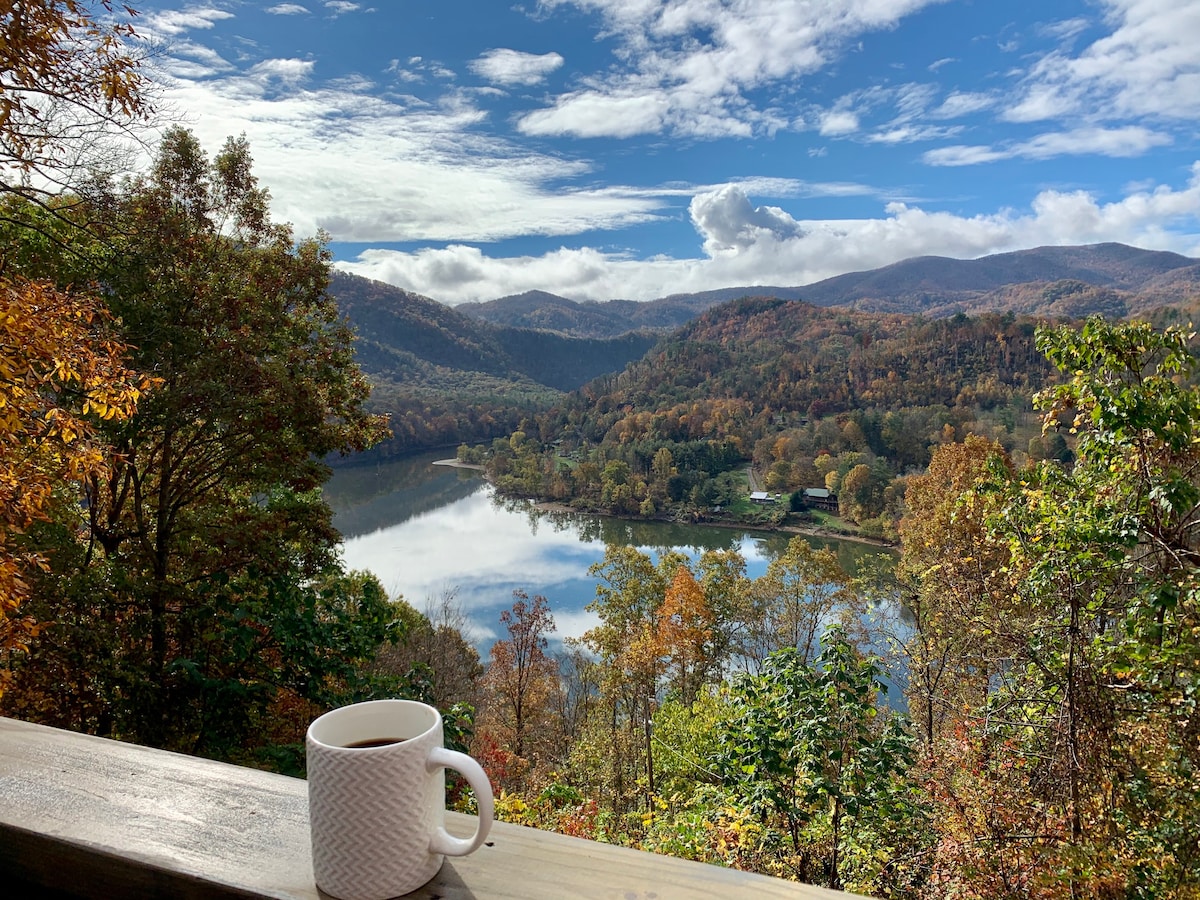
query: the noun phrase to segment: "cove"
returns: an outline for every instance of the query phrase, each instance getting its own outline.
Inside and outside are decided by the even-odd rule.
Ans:
[[[542,512],[526,501],[501,499],[477,471],[431,465],[452,453],[442,450],[380,463],[338,468],[323,491],[335,514],[334,524],[343,535],[342,556],[347,568],[373,572],[392,596],[399,595],[422,611],[450,592],[468,620],[468,636],[486,659],[491,643],[499,636],[499,612],[511,607],[514,589],[547,597],[560,639],[579,636],[598,621],[585,607],[595,598],[597,581],[587,569],[603,559],[606,543],[630,545],[654,557],[673,548],[695,559],[707,550],[738,550],[746,560],[748,577],[757,578],[786,547],[793,534],[701,525],[634,521],[587,514]],[[861,556],[885,553],[883,549],[851,541],[806,537],[814,546],[833,548],[845,570],[853,572]]]

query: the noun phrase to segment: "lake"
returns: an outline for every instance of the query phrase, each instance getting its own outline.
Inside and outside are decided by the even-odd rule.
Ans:
[[[794,535],[732,528],[631,521],[585,514],[553,514],[537,511],[529,502],[499,499],[479,472],[431,464],[452,454],[444,450],[377,464],[338,468],[324,492],[335,513],[335,525],[344,536],[343,557],[346,567],[374,572],[391,595],[401,595],[420,611],[450,591],[469,622],[468,635],[485,657],[501,628],[498,614],[512,605],[514,589],[546,596],[558,630],[557,638],[578,637],[599,621],[586,607],[595,597],[597,580],[588,574],[589,566],[603,560],[606,543],[630,544],[653,556],[672,547],[695,559],[708,549],[737,549],[747,561],[747,575],[758,578]],[[860,556],[882,552],[877,548],[856,542],[810,538],[815,547],[833,547],[846,571],[852,571]]]

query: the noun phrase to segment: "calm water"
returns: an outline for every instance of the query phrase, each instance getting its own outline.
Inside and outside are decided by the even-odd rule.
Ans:
[[[597,580],[587,574],[589,566],[603,559],[606,543],[630,544],[652,555],[673,547],[695,558],[709,549],[738,549],[747,561],[747,575],[757,578],[793,535],[701,526],[625,521],[601,516],[541,514],[528,503],[497,499],[483,477],[474,471],[431,465],[451,454],[445,450],[393,462],[338,470],[325,490],[336,515],[335,524],[345,537],[343,552],[347,568],[371,570],[393,595],[399,594],[421,611],[450,590],[469,620],[470,637],[485,655],[500,628],[499,613],[511,607],[515,589],[547,597],[561,638],[579,636],[598,621],[585,607],[595,598]],[[833,546],[846,570],[853,571],[857,558],[879,550],[855,542],[811,540],[815,546]]]

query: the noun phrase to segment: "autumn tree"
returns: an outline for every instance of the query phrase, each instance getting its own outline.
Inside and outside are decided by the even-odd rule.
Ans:
[[[554,745],[548,740],[555,697],[559,690],[558,663],[547,653],[548,637],[556,630],[547,599],[537,594],[531,600],[526,592],[515,589],[513,607],[501,612],[500,621],[509,635],[493,643],[489,664],[482,682],[485,704],[480,719],[480,732],[508,749],[522,769],[536,768],[544,748]]]
[[[49,565],[44,550],[31,544],[25,535],[35,522],[49,519],[53,492],[81,483],[103,471],[108,458],[96,424],[127,419],[150,382],[124,365],[126,348],[114,331],[103,306],[92,296],[62,290],[47,282],[0,279],[0,653],[24,647],[35,623],[19,609],[29,593],[29,575]]]
[[[990,477],[974,489],[991,493],[988,529],[1001,546],[985,564],[1000,564],[1011,579],[1012,606],[998,610],[1007,621],[1005,661],[992,669],[987,698],[967,708],[930,780],[938,810],[937,882],[947,897],[963,891],[1054,897],[1115,896],[1191,897],[1200,872],[1195,836],[1200,819],[1194,664],[1200,656],[1196,526],[1200,513],[1200,393],[1195,386],[1196,361],[1183,330],[1090,319],[1081,326],[1040,330],[1037,344],[1063,373],[1063,382],[1038,396],[1047,431],[1067,427],[1076,442],[1071,466],[1046,458],[1016,475],[992,459]]]
[[[714,614],[702,586],[687,567],[679,565],[657,611],[657,624],[654,636],[655,650],[663,659],[665,680],[669,691],[680,703],[691,704],[703,685],[719,676],[719,662],[713,654],[713,636]]]
[[[1022,616],[1012,603],[1013,588],[1008,547],[988,529],[988,517],[997,510],[994,500],[978,488],[994,464],[1011,473],[1012,466],[1000,445],[979,436],[968,436],[964,442],[944,445],[934,452],[927,473],[910,478],[906,495],[907,512],[901,523],[902,552],[897,571],[905,585],[904,603],[911,616],[911,631],[906,643],[910,712],[921,730],[925,752],[933,753],[935,741],[948,725],[952,728],[964,706],[976,707],[986,701],[995,672],[1004,664],[1012,642],[1005,639],[1020,632]]]
[[[745,650],[750,664],[759,663],[774,651],[791,647],[798,651],[803,662],[811,661],[817,653],[820,633],[838,616],[843,615],[854,606],[854,597],[848,586],[848,578],[832,550],[827,548],[817,549],[803,537],[793,537],[785,552],[769,563],[766,572],[754,581],[750,589],[749,632]]]
[[[97,239],[116,249],[101,277],[136,368],[154,373],[162,382],[130,420],[106,423],[103,432],[114,449],[108,470],[87,480],[84,551],[39,589],[45,617],[60,623],[35,645],[19,676],[50,719],[86,705],[100,711],[81,726],[161,746],[218,754],[241,738],[234,729],[217,735],[203,726],[213,721],[250,723],[244,711],[270,701],[291,619],[277,614],[282,606],[310,602],[306,594],[340,573],[332,515],[318,490],[330,473],[325,456],[365,448],[383,433],[383,423],[364,410],[369,385],[353,362],[352,336],[326,291],[329,257],[320,240],[295,240],[289,228],[271,222],[245,140],[231,140],[211,162],[189,131],[168,131],[149,173],[112,192],[111,202],[93,210],[107,225]],[[370,599],[360,590],[342,592],[349,611]],[[316,670],[295,688],[315,697],[320,678]],[[256,653],[246,654],[242,634],[263,640]],[[71,692],[77,686],[89,695],[85,705]],[[48,678],[50,672],[83,674]]]
[[[1094,317],[1077,329],[1062,327],[1039,332],[1038,346],[1067,377],[1037,397],[1049,430],[1065,420],[1078,438],[1070,471],[1050,460],[1042,463],[1020,483],[1010,484],[1009,502],[995,525],[1025,569],[1019,592],[1045,625],[1027,630],[1021,657],[1041,663],[1009,696],[1042,698],[1011,707],[1044,726],[1034,749],[1051,759],[1055,774],[1047,799],[1062,811],[1064,848],[1052,870],[1079,890],[1090,891],[1099,880],[1120,877],[1128,890],[1173,897],[1197,881],[1200,865],[1193,838],[1200,811],[1194,800],[1200,761],[1194,664],[1200,653],[1200,545],[1196,537],[1200,513],[1200,391],[1194,386],[1198,360],[1188,346],[1193,336],[1179,328],[1157,331],[1145,323],[1110,323]],[[1142,861],[1149,845],[1164,847],[1171,862],[1145,872]],[[1161,815],[1162,825],[1146,824]]]
[[[141,67],[132,20],[136,14],[131,8],[104,0],[3,0],[0,4],[0,166],[0,193],[16,193],[27,198],[45,198],[65,189],[70,191],[91,178],[101,160],[103,134],[123,131],[149,113],[148,84]]]
[[[6,238],[0,273],[0,654],[21,647],[33,621],[19,609],[28,592],[28,575],[46,565],[46,556],[21,537],[35,521],[46,519],[53,490],[61,484],[65,491],[101,469],[105,455],[94,422],[128,418],[148,383],[124,363],[125,346],[111,328],[105,305],[87,290],[41,278],[22,263],[28,258]],[[128,21],[109,21],[112,4],[54,0],[0,3],[0,196],[9,195],[0,210],[0,222],[30,224],[38,217],[22,215],[33,198],[49,209],[48,196],[56,189],[79,184],[79,164],[95,162],[96,137],[104,124],[121,127],[145,114],[144,81],[128,41],[134,36]]]
[[[596,588],[597,599],[588,607],[599,615],[600,623],[584,634],[580,642],[596,657],[601,672],[599,680],[600,699],[592,709],[590,743],[605,743],[610,749],[604,771],[595,773],[599,787],[613,810],[625,811],[637,796],[645,797],[653,791],[651,727],[664,665],[657,634],[658,612],[675,571],[686,560],[678,553],[666,553],[657,562],[634,547],[608,544],[602,561],[593,565],[589,571],[601,579]]]
[[[466,637],[467,617],[457,599],[457,590],[449,586],[436,595],[427,598],[422,612],[400,596],[393,596],[390,601],[395,608],[402,624],[402,634],[399,641],[379,647],[375,668],[392,676],[402,677],[420,689],[423,700],[445,711],[463,703],[473,708],[479,706],[480,680],[484,672],[478,651]]]

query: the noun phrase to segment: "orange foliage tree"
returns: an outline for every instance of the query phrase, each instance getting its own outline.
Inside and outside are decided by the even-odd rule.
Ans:
[[[493,643],[490,663],[482,681],[485,704],[479,723],[480,738],[509,748],[513,757],[509,762],[507,774],[519,779],[537,764],[550,737],[551,701],[559,689],[558,664],[546,652],[549,635],[556,630],[546,597],[537,594],[530,600],[526,592],[516,589],[512,609],[501,612],[500,619],[510,636]]]

